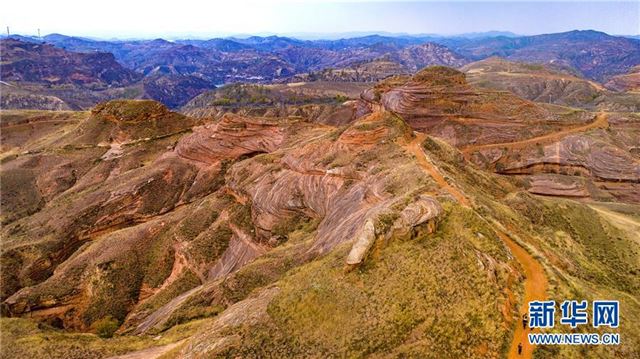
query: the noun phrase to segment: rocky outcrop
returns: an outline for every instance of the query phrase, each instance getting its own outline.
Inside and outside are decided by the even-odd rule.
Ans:
[[[535,134],[543,134],[549,129],[534,125],[544,123],[553,126],[561,119],[548,110],[531,102],[519,98],[507,92],[488,91],[475,89],[466,83],[465,74],[453,69],[442,67],[430,67],[409,78],[392,78],[377,85],[374,89],[363,94],[363,99],[374,102],[378,102],[386,109],[403,117],[412,128],[443,138],[452,144],[458,146],[475,143],[505,142],[523,137],[522,129],[526,127]],[[569,121],[583,121],[579,117]]]
[[[416,227],[425,225],[427,233],[431,233],[435,232],[438,220],[443,214],[443,209],[439,202],[432,197],[425,195],[420,195],[416,201],[410,204],[401,211],[398,218],[393,224],[391,229],[393,237],[403,237],[409,235]]]
[[[363,227],[360,231],[355,238],[354,243],[346,259],[347,265],[356,265],[361,263],[374,244],[376,239],[376,231],[375,226],[373,220],[369,219],[365,223]]]
[[[282,144],[284,133],[281,125],[278,120],[266,118],[247,118],[227,113],[219,122],[195,128],[193,133],[181,140],[176,146],[175,151],[177,155],[183,158],[209,165],[216,163],[226,158],[232,158],[247,155],[251,156],[274,151]]]
[[[584,181],[582,181],[573,177],[550,174],[541,174],[537,175],[533,175],[531,178],[530,188],[527,190],[531,193],[542,195],[553,196],[576,197],[589,197],[590,194],[585,185]]]
[[[531,120],[549,117],[549,113],[531,103],[503,93],[485,93],[474,90],[466,82],[465,75],[455,70],[443,67],[431,67],[420,72],[414,76],[407,82],[388,91],[384,91],[380,96],[380,101],[384,107],[403,116],[415,129],[426,129],[429,125],[442,121],[459,117],[466,118],[507,121],[514,121]]]
[[[202,335],[190,342],[181,350],[180,355],[185,358],[197,358],[221,351],[230,346],[237,344],[239,337],[229,334],[228,330],[242,324],[255,324],[267,317],[267,308],[272,299],[279,293],[279,288],[275,286],[264,289],[253,296],[231,306],[202,332]]]
[[[63,137],[63,141],[69,141],[76,145],[101,145],[112,143],[130,144],[136,141],[148,141],[189,131],[198,122],[190,118],[171,111],[159,102],[148,100],[114,100],[96,105],[91,111],[91,115],[72,135]]]
[[[624,182],[640,182],[640,162],[633,156],[607,143],[590,136],[578,135],[571,135],[560,141],[542,148],[542,153],[538,154],[531,150],[524,156],[521,152],[522,160],[510,162],[499,169],[499,173],[512,174],[524,174],[542,172],[565,171],[590,176],[598,180]]]
[[[399,131],[383,123],[391,114],[374,114],[356,122],[334,142],[314,141],[301,145],[285,154],[281,158],[277,157],[266,163],[254,160],[247,164],[249,168],[242,166],[235,167],[230,171],[228,185],[236,192],[251,200],[253,206],[252,217],[257,229],[256,234],[266,240],[278,222],[297,213],[310,217],[320,219],[317,236],[311,251],[325,252],[336,245],[351,239],[367,218],[390,204],[388,195],[384,194],[384,178],[379,175],[373,176],[362,173],[347,163],[334,167],[323,158],[334,161],[338,160],[337,156],[342,156],[355,152],[356,156],[361,155],[367,147],[372,148],[406,135],[406,131]],[[359,135],[359,146],[355,146],[356,131]],[[251,177],[242,176],[245,173],[253,173]],[[366,130],[370,126],[381,130]],[[351,182],[349,187],[345,189],[346,182]],[[280,170],[274,171],[274,164]]]
[[[366,220],[362,228],[355,237],[353,245],[346,259],[346,264],[352,266],[358,265],[363,262],[378,238],[388,241],[391,238],[402,238],[410,237],[417,226],[426,225],[426,233],[433,233],[436,229],[438,219],[443,214],[443,210],[439,202],[430,196],[421,195],[417,200],[406,207],[399,213],[398,217],[393,223],[390,228],[378,218],[377,221],[370,219]],[[379,223],[376,227],[376,222]]]
[[[611,198],[627,202],[639,202],[638,191],[640,187],[640,161],[634,150],[638,145],[637,136],[640,123],[635,115],[611,115],[608,130],[599,129],[560,136],[554,141],[545,143],[542,139],[523,142],[514,147],[504,146],[506,150],[498,148],[482,150],[471,159],[480,165],[489,167],[502,174],[530,177],[529,191],[538,194],[574,197]]]

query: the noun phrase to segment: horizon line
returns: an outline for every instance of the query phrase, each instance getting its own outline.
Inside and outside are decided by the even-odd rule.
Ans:
[[[186,40],[240,39],[246,39],[250,37],[268,37],[275,36],[307,41],[313,41],[349,39],[376,35],[386,37],[431,37],[454,38],[459,37],[463,38],[475,35],[479,35],[496,33],[496,35],[486,37],[525,37],[566,33],[578,31],[589,31],[602,33],[610,36],[625,37],[633,37],[640,36],[640,31],[636,34],[611,34],[604,31],[593,29],[574,29],[572,30],[557,32],[546,32],[531,34],[523,34],[517,33],[507,30],[492,30],[449,34],[443,33],[420,33],[402,32],[374,31],[317,32],[275,32],[263,31],[247,33],[230,33],[190,34],[186,33],[181,35],[168,33],[157,36],[153,35],[129,36],[97,36],[71,35],[55,32],[44,35],[18,33],[0,34],[0,38],[6,38],[14,36],[36,39],[43,39],[48,36],[57,35],[73,38],[77,38],[95,41],[119,41],[152,40],[162,39],[167,41]]]

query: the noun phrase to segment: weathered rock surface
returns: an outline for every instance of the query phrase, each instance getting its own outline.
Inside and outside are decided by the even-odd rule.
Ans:
[[[371,219],[367,220],[354,239],[354,243],[346,259],[346,264],[353,266],[362,263],[375,243],[377,238],[388,240],[393,237],[396,238],[410,237],[415,228],[424,224],[427,224],[427,233],[435,232],[438,219],[443,213],[443,209],[439,202],[432,197],[424,195],[421,195],[417,200],[404,208],[399,215],[390,228],[376,228],[385,226],[379,223],[376,227],[376,222],[380,223],[379,218],[375,221]]]
[[[279,287],[270,287],[261,291],[256,295],[246,299],[231,306],[202,332],[202,335],[189,342],[186,346],[181,349],[180,356],[187,358],[197,358],[221,351],[230,346],[237,345],[240,338],[227,331],[242,324],[256,324],[263,318],[267,316],[267,308],[270,302],[279,291]]]
[[[527,176],[552,173],[577,177],[574,181],[553,176],[531,178],[527,187],[532,193],[573,197],[612,198],[623,201],[638,202],[637,120],[635,114],[604,112],[598,114],[543,105],[523,100],[507,92],[481,90],[468,85],[464,74],[451,69],[434,67],[425,69],[411,78],[395,77],[382,82],[362,94],[362,100],[379,104],[402,117],[415,129],[426,132],[462,149],[469,159],[484,167],[505,175]],[[513,63],[495,58],[468,65],[465,69],[474,81],[495,80],[499,89],[508,90],[513,81],[574,81],[608,98],[593,107],[625,109],[630,108],[617,101],[628,95],[611,94],[596,84],[542,67]],[[573,94],[572,100],[585,105],[584,96]],[[537,101],[555,101],[550,98],[546,100],[537,96],[522,94]],[[530,91],[518,84],[512,92]],[[620,96],[614,101],[611,96]]]
[[[292,119],[250,118],[227,113],[217,122],[189,128],[197,123],[190,118],[170,112],[159,104],[147,101],[115,101],[99,106],[71,132],[54,143],[78,153],[77,158],[45,152],[20,156],[7,163],[8,173],[16,173],[38,161],[38,171],[31,187],[34,194],[32,204],[14,218],[3,230],[8,238],[2,258],[6,265],[20,270],[3,272],[4,310],[14,316],[28,315],[61,327],[85,330],[96,320],[110,314],[138,332],[159,328],[194,292],[174,292],[176,287],[191,289],[227,277],[286,240],[289,227],[301,221],[317,221],[317,232],[305,252],[309,259],[353,239],[362,226],[398,202],[400,197],[389,192],[392,187],[401,193],[411,190],[423,177],[394,143],[408,139],[412,132],[400,119],[387,112],[377,112],[360,119],[341,131],[329,126]],[[410,218],[409,212],[425,210],[418,205],[402,215],[409,226],[418,225],[422,218]],[[402,172],[415,178],[403,189],[394,183]],[[386,166],[391,156],[400,157],[400,167]],[[105,296],[118,297],[113,306],[104,304]],[[374,163],[370,152],[381,152]],[[132,268],[123,281],[123,268]],[[213,252],[203,257],[203,248]],[[156,265],[163,270],[153,272]],[[151,247],[158,250],[144,252]]]
[[[422,131],[440,137],[457,146],[486,143],[507,142],[523,138],[527,135],[541,135],[552,131],[563,123],[581,123],[589,120],[583,113],[573,113],[568,116],[556,113],[535,103],[524,100],[509,93],[475,89],[466,83],[465,74],[452,69],[441,67],[430,67],[409,78],[398,77],[379,83],[373,90],[363,93],[363,100],[378,102],[386,109],[402,116],[415,130]]]
[[[564,178],[561,176],[550,174],[541,174],[531,176],[531,187],[527,190],[531,193],[543,195],[574,197],[589,197],[589,192],[585,187],[584,182],[573,178]]]
[[[393,236],[405,236],[414,230],[415,227],[427,224],[427,232],[430,233],[435,232],[438,219],[443,215],[443,209],[439,202],[432,197],[424,195],[420,195],[420,197],[414,202],[410,204],[401,211],[398,218],[394,223],[391,229]]]
[[[276,120],[265,118],[255,118],[249,119],[236,115],[228,114],[215,124],[211,124],[195,128],[193,133],[182,139],[175,147],[176,154],[183,158],[209,165],[217,163],[226,158],[237,157],[247,154],[255,155],[261,153],[267,153],[276,150],[282,143],[284,135],[282,127]]]
[[[361,263],[364,259],[366,255],[374,244],[376,239],[376,231],[374,223],[371,219],[366,221],[363,227],[360,231],[356,236],[352,247],[346,259],[346,263],[349,265],[355,265]]]
[[[570,134],[551,142],[533,141],[527,145],[514,147],[504,146],[509,150],[495,149],[480,150],[479,154],[473,157],[476,163],[494,168],[496,172],[509,175],[532,176],[529,191],[540,194],[579,197],[608,198],[612,196],[618,200],[635,203],[639,201],[638,192],[640,188],[640,159],[636,150],[638,146],[639,122],[637,116],[616,114],[609,117],[609,126],[608,130],[596,129],[584,133]],[[538,176],[541,174],[558,174],[563,176]]]

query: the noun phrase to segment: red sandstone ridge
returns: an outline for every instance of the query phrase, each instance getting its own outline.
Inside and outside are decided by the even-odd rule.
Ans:
[[[157,314],[147,309],[164,292],[188,276],[202,285],[231,274],[287,239],[287,228],[298,222],[314,222],[318,232],[304,250],[310,258],[349,241],[365,227],[385,232],[376,218],[400,205],[398,195],[412,189],[423,177],[395,143],[411,138],[411,132],[401,119],[387,112],[378,112],[356,121],[343,130],[293,119],[251,118],[228,114],[217,122],[176,131],[195,122],[150,102],[112,102],[98,107],[78,127],[79,136],[71,136],[86,159],[103,158],[92,166],[77,171],[73,180],[60,190],[46,194],[47,205],[36,213],[13,221],[3,230],[14,239],[5,248],[4,257],[19,265],[22,270],[2,272],[6,310],[13,315],[29,315],[68,328],[87,329],[93,319],[109,312],[127,319],[126,328],[142,325],[137,331],[157,330],[186,297],[178,300]],[[409,210],[403,217],[403,229],[435,221],[440,212],[436,210],[427,220]],[[211,253],[203,256],[198,241],[211,241]],[[124,268],[131,271],[126,282],[111,276]],[[102,296],[108,293],[119,298],[112,306],[105,306]],[[114,141],[107,147],[85,143],[91,139]],[[36,153],[26,157],[43,161],[47,154]],[[16,168],[26,165],[25,158],[9,163]],[[399,184],[402,172],[415,179]],[[170,264],[158,272],[158,260]],[[138,159],[147,162],[141,166],[130,166]],[[150,245],[159,251],[144,252]],[[42,184],[52,174],[43,174]],[[395,166],[387,166],[394,157]]]
[[[571,197],[612,198],[628,202],[638,202],[638,158],[633,152],[638,145],[633,134],[637,134],[638,120],[633,114],[594,113],[551,106],[521,99],[508,92],[477,89],[466,83],[465,74],[452,69],[434,67],[425,69],[411,78],[399,77],[389,79],[363,94],[363,99],[374,103],[379,102],[384,108],[401,116],[415,129],[441,138],[462,149],[467,158],[479,165],[505,175],[529,176],[543,174],[555,174],[560,176],[533,177],[529,186],[532,193]],[[484,66],[505,67],[511,63],[496,60],[486,62]]]
[[[363,95],[366,100],[378,102],[387,109],[403,117],[414,129],[439,136],[458,146],[470,143],[486,143],[507,141],[522,136],[522,128],[527,127],[529,131],[540,134],[548,131],[542,124],[554,125],[561,119],[548,110],[532,102],[521,99],[509,93],[476,89],[467,84],[464,73],[444,67],[430,67],[409,78],[393,78],[381,83]]]
[[[420,120],[426,124],[420,127],[426,128],[430,121],[445,120],[459,117],[490,120],[531,120],[549,116],[548,112],[543,110],[532,103],[505,93],[491,92],[484,92],[474,89],[467,84],[464,74],[453,69],[442,67],[430,67],[418,73],[401,85],[384,92],[380,95],[381,103],[388,109],[413,120],[417,127]]]
[[[281,123],[274,119],[264,118],[247,118],[236,115],[228,114],[215,124],[211,124],[194,128],[193,134],[185,137],[176,145],[175,151],[180,157],[207,164],[211,164],[230,157],[239,157],[240,155],[266,153],[276,150],[281,144],[284,136],[284,130]]]
[[[640,160],[634,152],[639,145],[640,123],[636,117],[628,115],[612,114],[598,114],[597,119],[609,118],[607,130],[595,127],[591,130],[577,130],[572,133],[560,134],[549,142],[541,138],[514,144],[518,147],[512,148],[510,143],[491,149],[480,150],[473,158],[476,163],[494,168],[498,173],[528,177],[532,176],[530,192],[548,195],[590,197],[599,199],[612,198],[620,201],[640,203]]]

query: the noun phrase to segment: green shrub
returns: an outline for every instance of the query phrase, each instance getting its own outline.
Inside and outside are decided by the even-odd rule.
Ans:
[[[339,94],[334,97],[336,102],[343,103],[349,100],[350,99],[346,96],[341,94]]]
[[[116,319],[109,315],[92,323],[91,328],[99,337],[104,338],[111,338],[119,327],[119,323]]]

